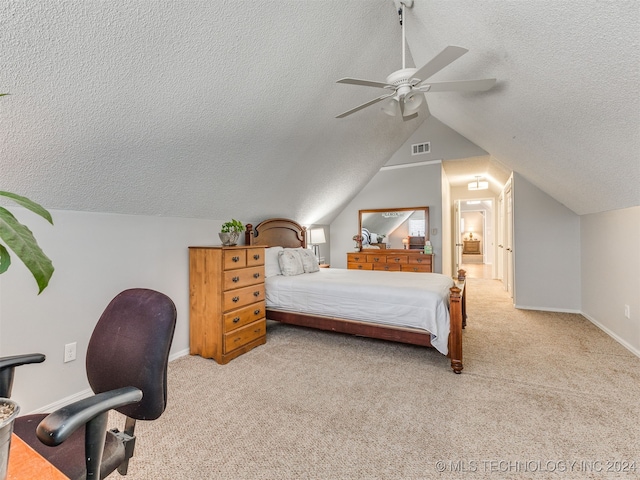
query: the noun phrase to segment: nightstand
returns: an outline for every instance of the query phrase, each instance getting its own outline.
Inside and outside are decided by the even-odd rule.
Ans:
[[[330,268],[330,264],[319,264],[319,267],[322,268]]]

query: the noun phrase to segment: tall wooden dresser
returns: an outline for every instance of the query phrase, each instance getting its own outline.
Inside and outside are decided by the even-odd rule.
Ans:
[[[190,279],[190,353],[213,359],[220,364],[225,364],[240,355],[266,342],[265,298],[264,279],[264,247],[246,246],[230,247],[213,246],[209,247],[189,247]]]
[[[394,271],[427,272],[433,272],[433,254],[425,254],[416,250],[385,249],[387,250],[368,249],[364,249],[360,252],[351,252],[347,253],[347,269],[373,270]]]

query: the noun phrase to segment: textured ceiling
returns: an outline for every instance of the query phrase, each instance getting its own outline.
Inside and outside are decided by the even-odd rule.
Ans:
[[[400,29],[392,0],[242,1],[71,1],[39,2],[10,0],[0,16],[0,92],[12,93],[0,100],[0,189],[25,194],[54,209],[208,218],[236,217],[250,222],[282,214],[308,224],[330,221],[420,125],[425,116],[406,122],[382,114],[375,106],[337,121],[335,115],[379,95],[378,90],[334,83],[343,76],[380,80],[401,67]],[[407,15],[407,41],[416,64],[421,66],[448,44],[464,46],[471,51],[435,76],[435,80],[498,77],[498,87],[481,94],[428,93],[431,114],[488,152],[500,164],[519,173],[579,214],[640,205],[640,126],[638,1],[417,1]]]

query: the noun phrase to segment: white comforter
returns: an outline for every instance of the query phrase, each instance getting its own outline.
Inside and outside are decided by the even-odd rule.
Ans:
[[[449,288],[453,285],[453,280],[445,275],[430,273],[368,271],[328,268],[318,272],[292,276],[279,275],[266,278],[266,304],[268,308],[384,324],[416,328],[431,332],[431,344],[443,354],[447,354],[450,323],[448,305]]]

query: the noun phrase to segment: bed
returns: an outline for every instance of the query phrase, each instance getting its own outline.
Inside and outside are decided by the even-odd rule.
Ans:
[[[459,374],[463,370],[462,355],[462,330],[466,323],[465,287],[465,272],[460,270],[456,279],[450,279],[440,274],[403,272],[365,271],[341,269],[320,269],[317,273],[298,275],[270,275],[267,270],[265,282],[267,319],[295,325],[361,336],[435,348],[449,357],[454,373]],[[306,228],[291,220],[277,218],[267,220],[254,227],[247,224],[245,244],[288,249],[306,248]],[[363,309],[356,299],[372,304],[374,308],[369,311]],[[266,259],[278,249],[268,249]],[[393,316],[394,325],[387,322]],[[391,291],[397,291],[397,295],[391,295]],[[333,289],[337,283],[339,289]]]

